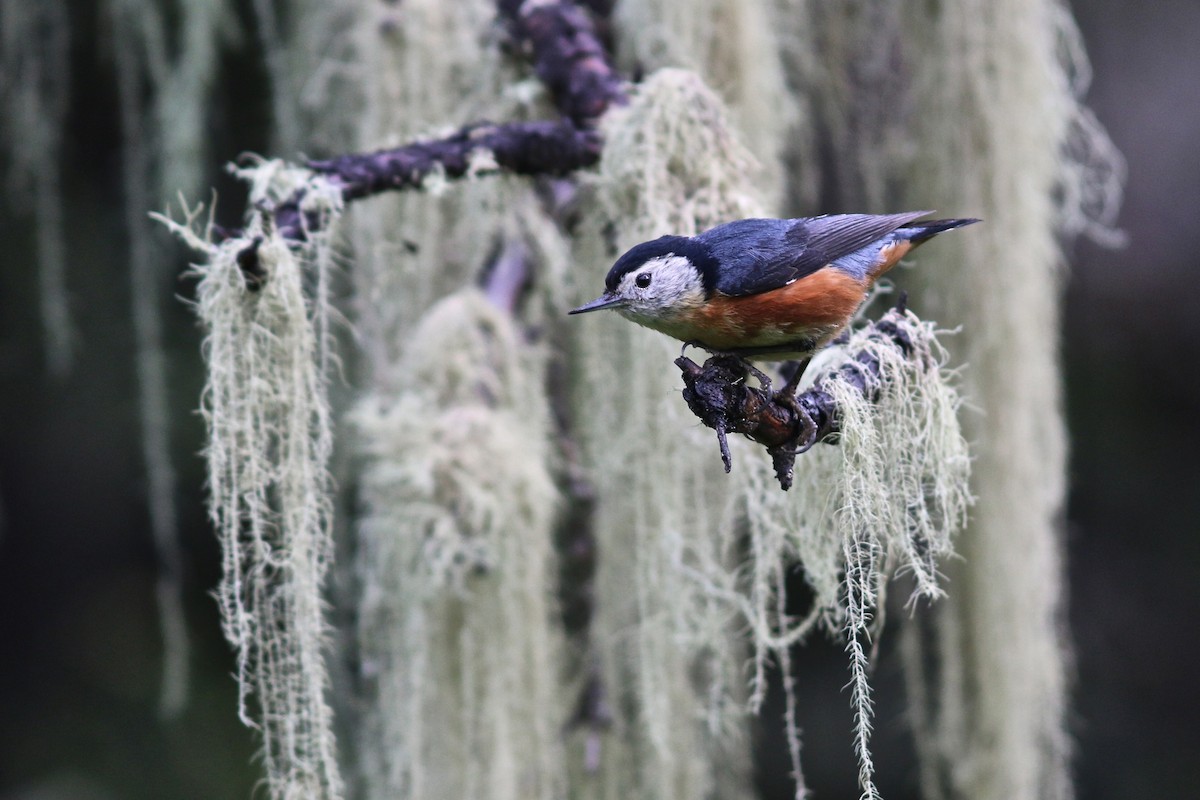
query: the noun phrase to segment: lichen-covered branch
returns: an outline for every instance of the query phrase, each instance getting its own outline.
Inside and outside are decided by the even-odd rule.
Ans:
[[[420,187],[425,179],[436,172],[440,177],[453,178],[502,170],[521,175],[560,175],[597,163],[602,146],[599,134],[594,130],[578,127],[568,119],[500,124],[476,123],[465,127],[445,139],[412,143],[401,147],[364,154],[350,154],[327,160],[309,161],[306,165],[342,187],[344,200],[353,200],[392,190]]]
[[[415,142],[399,147],[362,154],[348,154],[325,160],[310,160],[305,165],[341,189],[343,200],[347,202],[395,190],[418,188],[429,178],[451,179],[503,171],[521,175],[560,175],[593,165],[598,161],[602,147],[601,137],[595,130],[578,128],[568,119],[500,124],[480,123],[469,125],[442,139]],[[273,208],[274,223],[285,239],[305,241],[305,230],[319,229],[320,222],[302,209],[306,194],[300,192]],[[226,238],[237,232],[221,231]]]
[[[839,416],[836,400],[823,386],[829,376],[819,377],[811,388],[791,398],[746,383],[747,365],[738,357],[714,356],[700,366],[684,355],[675,361],[682,373],[685,385],[683,395],[691,410],[703,423],[717,432],[726,471],[731,469],[731,458],[726,439],[728,433],[738,433],[766,447],[773,460],[778,480],[785,491],[791,486],[795,457],[819,442],[834,443],[838,432]],[[881,384],[880,359],[870,349],[859,351],[831,373],[858,390],[872,403],[877,399]],[[871,335],[891,343],[908,356],[914,347],[905,327],[897,323],[905,312],[902,298],[895,308],[870,325]]]
[[[504,123],[476,122],[442,139],[420,141],[372,153],[344,155],[329,159],[308,161],[306,165],[340,187],[347,202],[390,191],[419,188],[432,176],[451,179],[502,171],[522,175],[561,175],[598,163],[603,141],[594,124],[613,105],[627,102],[627,90],[596,30],[591,17],[570,0],[537,3],[530,0],[498,0],[499,15],[506,21],[515,47],[529,58],[538,77],[546,85],[563,119]],[[277,228],[286,239],[303,242],[306,230],[313,230],[319,221],[304,218],[302,191],[271,209]],[[248,250],[241,260],[249,276],[256,272],[256,250]],[[218,229],[218,235],[228,239],[240,232]]]

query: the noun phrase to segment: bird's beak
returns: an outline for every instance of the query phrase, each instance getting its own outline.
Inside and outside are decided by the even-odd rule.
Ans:
[[[607,292],[597,299],[569,311],[568,314],[576,314],[620,306],[624,304],[624,301],[611,292]]]

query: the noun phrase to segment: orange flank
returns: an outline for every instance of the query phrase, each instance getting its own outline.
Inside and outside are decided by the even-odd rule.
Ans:
[[[694,312],[693,325],[701,335],[694,337],[711,348],[733,350],[749,347],[768,347],[784,344],[799,338],[809,338],[819,345],[831,339],[845,325],[864,298],[867,286],[845,272],[826,267],[780,288],[754,295],[733,297],[717,293],[703,306]]]
[[[872,284],[877,279],[888,271],[915,247],[913,241],[903,240],[891,243],[881,248],[878,261],[869,273],[869,278]]]

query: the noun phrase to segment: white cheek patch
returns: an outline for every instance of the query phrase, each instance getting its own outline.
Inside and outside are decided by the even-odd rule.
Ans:
[[[673,311],[692,307],[702,302],[703,294],[701,279],[698,272],[685,257],[670,254],[649,260],[641,267],[626,274],[622,281],[621,294],[630,298],[632,306],[668,314]],[[643,289],[635,284],[638,276],[647,273],[651,278],[651,284]]]

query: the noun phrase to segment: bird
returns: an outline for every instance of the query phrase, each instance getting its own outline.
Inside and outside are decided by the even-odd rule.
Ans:
[[[695,345],[714,354],[739,357],[761,382],[766,378],[746,360],[798,360],[802,363],[787,384],[792,393],[813,354],[831,342],[847,326],[877,280],[915,248],[942,232],[980,221],[974,218],[924,220],[932,211],[913,211],[886,215],[842,214],[787,219],[751,218],[724,223],[693,236],[668,235],[636,245],[623,254],[608,271],[602,296],[567,312],[576,315],[610,308],[629,320],[684,342],[684,349]]]

